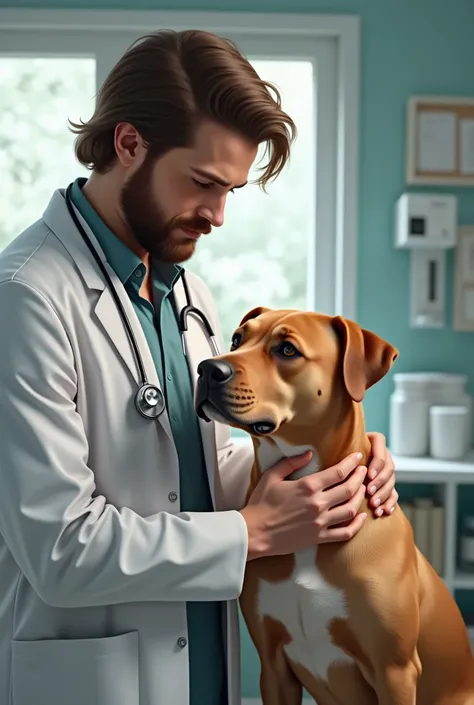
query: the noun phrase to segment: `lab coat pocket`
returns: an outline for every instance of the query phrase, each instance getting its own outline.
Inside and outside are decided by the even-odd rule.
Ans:
[[[129,632],[121,635],[103,638],[46,640],[34,641],[12,641],[12,705],[139,705],[138,632]]]

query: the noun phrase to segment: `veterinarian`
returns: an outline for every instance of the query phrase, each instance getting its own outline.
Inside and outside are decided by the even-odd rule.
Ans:
[[[227,194],[245,185],[260,143],[269,143],[269,157],[261,182],[276,178],[288,159],[295,126],[246,60],[232,46],[212,34],[192,32],[160,32],[134,45],[112,70],[101,89],[91,121],[75,125],[77,160],[91,169],[90,179],[80,178],[53,193],[42,217],[14,240],[0,255],[0,392],[0,703],[17,705],[240,705],[240,677],[237,603],[247,561],[259,556],[295,551],[312,543],[350,539],[362,526],[363,516],[352,520],[366,490],[356,454],[318,474],[293,482],[282,482],[285,476],[308,461],[308,457],[274,466],[244,507],[253,451],[232,443],[227,425],[199,422],[192,404],[198,364],[222,347],[216,306],[204,282],[181,267],[192,256],[200,236],[222,225]],[[388,513],[397,501],[393,463],[381,434],[372,434],[374,459],[368,474],[376,473],[372,509]],[[352,519],[346,528],[331,526]]]

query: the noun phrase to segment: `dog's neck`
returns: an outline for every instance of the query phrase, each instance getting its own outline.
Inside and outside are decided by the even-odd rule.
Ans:
[[[262,474],[282,458],[299,455],[308,450],[312,450],[312,459],[307,465],[292,473],[287,478],[293,480],[333,466],[353,452],[361,452],[363,456],[359,464],[367,465],[370,459],[371,445],[366,434],[363,411],[361,405],[352,401],[344,405],[329,423],[320,424],[318,428],[311,426],[288,427],[283,434],[254,439],[255,450]]]

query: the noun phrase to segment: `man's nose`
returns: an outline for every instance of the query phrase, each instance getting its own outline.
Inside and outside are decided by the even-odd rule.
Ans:
[[[204,204],[199,207],[198,212],[199,216],[208,220],[210,224],[214,227],[220,227],[223,225],[224,221],[225,197],[211,204]]]

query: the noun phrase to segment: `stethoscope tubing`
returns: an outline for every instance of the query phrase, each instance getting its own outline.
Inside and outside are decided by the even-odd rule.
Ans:
[[[127,331],[133,350],[140,376],[140,384],[135,396],[135,406],[142,417],[149,419],[155,419],[159,417],[166,407],[164,396],[161,390],[155,385],[149,382],[146,373],[144,364],[132,326],[117,291],[107,270],[91,240],[79,220],[72,204],[71,193],[72,184],[68,185],[65,196],[66,204],[70,215],[79,233],[89,249],[106,281]],[[193,305],[188,284],[186,280],[184,269],[181,270],[181,277],[186,299],[186,304],[178,315],[178,324],[183,343],[183,351],[186,356],[186,350],[184,335],[188,330],[187,316],[191,314],[198,316],[202,322],[205,328],[215,355],[220,354],[214,332],[207,318],[202,311]]]

